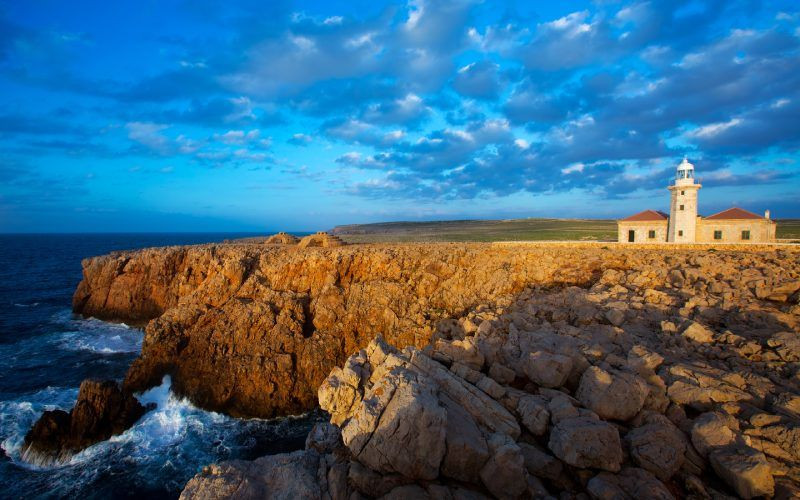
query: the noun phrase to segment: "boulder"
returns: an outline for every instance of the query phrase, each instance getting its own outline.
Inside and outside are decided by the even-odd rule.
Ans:
[[[493,434],[488,441],[491,451],[491,456],[480,472],[480,478],[488,490],[497,498],[515,498],[526,490],[527,486],[526,473],[523,456],[520,448],[510,437],[500,434]]]
[[[594,499],[603,500],[628,500],[632,499],[673,500],[674,496],[670,492],[662,483],[646,470],[632,467],[626,467],[617,475],[613,475],[607,472],[602,472],[590,480],[587,485],[587,490]]]
[[[446,452],[441,467],[441,474],[448,477],[466,482],[474,482],[479,476],[481,470],[489,458],[489,449],[483,435],[472,417],[459,405],[443,394],[441,400],[447,412],[446,437]]]
[[[531,381],[541,386],[549,388],[560,387],[565,383],[573,367],[573,363],[572,358],[563,355],[550,353],[541,351],[529,354],[527,362],[524,366],[525,373]]]
[[[446,451],[445,443],[447,412],[439,403],[436,386],[415,372],[402,367],[396,367],[377,383],[367,392],[356,413],[343,428],[344,443],[359,461],[376,471],[387,473],[396,472],[413,479],[435,479],[439,473],[439,468]]]
[[[741,498],[747,499],[760,496],[772,496],[774,489],[774,482],[769,463],[763,453],[743,444],[733,444],[716,448],[709,454],[709,460],[714,470],[728,485],[732,487]]]
[[[184,500],[208,500],[222,498],[233,498],[251,500],[267,498],[288,500],[298,498],[318,499],[323,497],[318,472],[320,465],[320,455],[313,450],[306,450],[282,454],[265,456],[253,461],[236,460],[208,466],[187,483],[180,497]]]
[[[618,431],[613,425],[590,417],[580,416],[562,420],[557,423],[551,432],[548,446],[555,456],[570,465],[582,468],[597,468],[613,472],[619,471],[623,458],[623,454]]]
[[[73,454],[91,445],[128,430],[147,410],[129,392],[121,390],[116,381],[101,381],[88,379],[81,383],[75,405],[69,413],[60,410],[46,411],[25,436],[22,455],[27,461],[41,465],[66,460]]]
[[[630,450],[631,457],[638,466],[650,472],[663,481],[668,480],[679,470],[685,459],[684,455],[686,447],[685,439],[681,431],[665,417],[661,415],[653,415],[646,424],[630,431],[625,438]]]
[[[649,391],[647,383],[637,375],[617,370],[606,371],[599,367],[593,366],[586,370],[582,376],[575,396],[582,404],[596,413],[604,419],[628,420],[637,414],[642,408]]]
[[[713,332],[699,323],[695,322],[691,322],[681,333],[683,337],[698,343],[709,343],[714,341]]]
[[[525,428],[535,436],[542,436],[546,431],[550,418],[550,414],[547,408],[547,401],[543,398],[539,396],[526,395],[520,398],[517,407],[517,411]]]
[[[723,412],[708,412],[701,415],[694,421],[691,432],[691,437],[692,443],[697,451],[705,457],[716,447],[726,446],[735,443],[737,439],[738,423],[734,417]]]
[[[561,461],[535,446],[527,443],[518,443],[524,460],[525,467],[529,474],[545,479],[556,480],[561,474],[563,469],[563,465]]]

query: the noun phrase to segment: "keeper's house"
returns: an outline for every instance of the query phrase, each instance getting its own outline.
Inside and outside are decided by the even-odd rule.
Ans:
[[[769,210],[763,216],[735,207],[723,211],[705,218],[697,215],[698,202],[698,191],[702,186],[694,182],[694,166],[685,158],[678,167],[675,183],[667,188],[671,191],[670,214],[654,210],[647,210],[618,221],[618,241],[628,243],[762,243],[775,241],[776,223],[770,219]]]

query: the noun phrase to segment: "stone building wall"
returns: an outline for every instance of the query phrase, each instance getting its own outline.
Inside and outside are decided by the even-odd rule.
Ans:
[[[668,220],[654,221],[618,222],[618,242],[623,243],[628,243],[628,234],[629,230],[635,230],[635,239],[634,243],[665,243],[667,240]],[[649,238],[649,231],[655,231],[655,238]]]
[[[776,223],[770,220],[762,219],[740,219],[718,220],[699,219],[697,226],[697,235],[696,242],[701,243],[759,243],[775,241]],[[742,240],[742,231],[750,230],[750,240]],[[721,239],[714,239],[714,231],[721,231]]]

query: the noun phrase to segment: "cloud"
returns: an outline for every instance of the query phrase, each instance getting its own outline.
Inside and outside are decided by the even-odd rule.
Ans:
[[[149,122],[131,122],[125,125],[128,132],[128,138],[149,148],[160,153],[166,153],[171,146],[171,142],[162,132],[170,127],[168,125]]]
[[[230,130],[224,133],[214,135],[214,139],[222,143],[239,145],[253,142],[259,139],[261,130],[255,129],[249,131],[239,130]]]
[[[287,143],[298,146],[306,146],[313,141],[313,137],[302,133],[297,133],[292,135],[287,141]]]
[[[461,94],[465,96],[481,99],[496,99],[501,89],[498,71],[500,67],[496,63],[484,60],[468,64],[458,70],[453,82],[453,88]]]

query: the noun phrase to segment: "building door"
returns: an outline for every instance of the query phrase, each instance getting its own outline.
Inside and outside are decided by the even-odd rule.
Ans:
[[[635,240],[635,231],[633,230],[629,230],[628,233],[628,242],[634,242]]]

